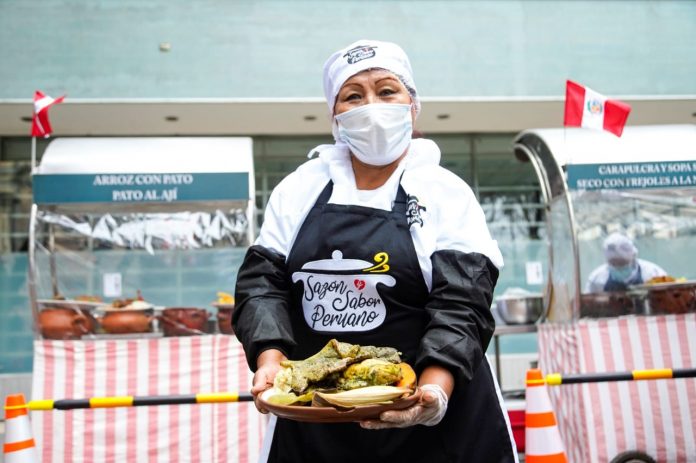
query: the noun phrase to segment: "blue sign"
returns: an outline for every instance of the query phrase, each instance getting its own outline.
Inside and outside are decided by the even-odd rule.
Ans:
[[[696,161],[670,161],[611,164],[592,164],[570,165],[566,168],[569,188],[579,190],[618,189],[643,189],[666,188],[670,189],[696,187]]]
[[[34,202],[38,204],[92,203],[162,203],[196,201],[229,200],[249,200],[249,173],[239,173],[144,173],[112,174],[38,174],[33,176],[33,192]]]

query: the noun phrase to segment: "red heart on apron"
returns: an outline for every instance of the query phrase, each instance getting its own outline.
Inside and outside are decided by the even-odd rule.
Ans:
[[[363,280],[355,279],[354,282],[355,287],[359,290],[362,290],[365,286],[365,281]]]

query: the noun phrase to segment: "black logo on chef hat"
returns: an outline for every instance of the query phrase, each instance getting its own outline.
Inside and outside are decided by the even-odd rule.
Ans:
[[[376,53],[375,50],[378,47],[374,46],[365,45],[355,47],[346,52],[343,56],[347,59],[348,64],[354,64],[360,61],[374,57]]]
[[[407,209],[406,213],[407,217],[407,223],[409,227],[416,223],[420,224],[421,228],[423,225],[423,220],[421,216],[421,211],[425,211],[427,209],[425,207],[418,204],[418,197],[411,195],[407,195]]]

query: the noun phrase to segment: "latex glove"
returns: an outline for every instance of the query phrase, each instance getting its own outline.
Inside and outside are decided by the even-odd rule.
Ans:
[[[383,412],[380,416],[380,420],[361,421],[360,426],[367,429],[402,428],[413,426],[419,424],[427,426],[433,426],[438,424],[442,419],[446,413],[448,402],[448,398],[442,387],[436,384],[425,384],[419,388],[422,393],[421,398],[418,403],[404,410],[395,410]]]

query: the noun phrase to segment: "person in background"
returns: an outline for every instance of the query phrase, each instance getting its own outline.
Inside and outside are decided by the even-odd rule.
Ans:
[[[490,236],[483,211],[468,184],[439,165],[441,151],[432,140],[411,137],[420,106],[409,60],[399,45],[362,39],[333,54],[323,66],[324,92],[331,115],[335,144],[318,146],[309,155],[318,154],[285,178],[271,193],[258,239],[248,251],[237,276],[233,325],[254,375],[251,391],[260,412],[267,413],[257,395],[271,387],[284,359],[304,359],[316,353],[332,338],[353,344],[395,347],[417,371],[421,400],[406,410],[383,412],[378,419],[356,423],[305,423],[271,416],[261,461],[308,462],[382,462],[388,460],[407,462],[517,462],[517,455],[506,410],[485,353],[495,328],[490,306],[503,259],[496,242]],[[346,284],[340,299],[375,294],[369,305],[355,304],[346,313],[333,296],[325,298],[312,281]],[[346,279],[345,274],[372,270],[377,273],[361,273],[371,278]]]
[[[585,291],[589,293],[599,292],[626,291],[629,286],[642,284],[654,277],[665,276],[666,272],[659,266],[651,262],[637,258],[638,251],[631,239],[620,233],[615,232],[609,235],[603,243],[603,249],[606,262],[591,272],[588,279]]]

